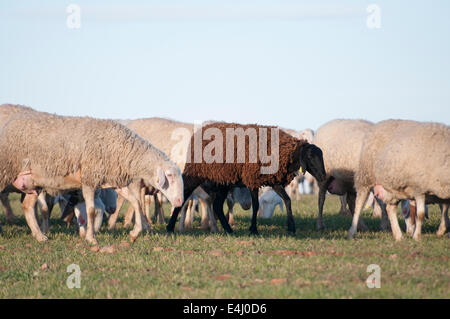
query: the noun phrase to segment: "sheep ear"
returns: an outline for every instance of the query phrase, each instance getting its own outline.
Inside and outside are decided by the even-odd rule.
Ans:
[[[159,189],[163,189],[165,185],[167,180],[164,171],[159,167],[158,166],[157,173],[157,185]]]

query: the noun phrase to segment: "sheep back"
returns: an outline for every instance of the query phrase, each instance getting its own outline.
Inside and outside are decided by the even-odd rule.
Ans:
[[[12,182],[23,169],[24,160],[28,159],[32,167],[39,167],[39,172],[50,178],[72,174],[81,169],[81,179],[82,183],[92,187],[108,184],[116,186],[127,186],[131,181],[134,169],[138,169],[141,161],[145,161],[147,166],[152,165],[144,155],[148,155],[148,150],[155,151],[155,156],[168,158],[149,143],[124,126],[110,120],[103,120],[86,117],[66,117],[37,112],[17,114],[6,124],[0,137],[0,170],[3,174],[0,178],[0,187]]]
[[[450,198],[450,128],[442,123],[425,123],[401,120],[393,120],[382,122],[374,133],[380,133],[380,127],[385,133],[381,137],[386,143],[378,149],[373,158],[373,180],[384,187],[410,196],[414,196],[419,194],[434,195],[442,199]],[[380,136],[370,135],[372,139],[376,139]]]
[[[325,168],[328,176],[330,175],[347,183],[353,184],[355,174],[358,168],[362,145],[365,135],[374,124],[364,120],[351,120],[339,119],[328,122],[320,127],[315,134],[313,143],[322,150]]]
[[[286,186],[296,175],[300,167],[300,152],[303,145],[307,144],[306,141],[297,139],[279,129],[279,162],[278,171],[273,174],[261,174],[261,166],[266,165],[262,163],[258,155],[256,163],[249,162],[249,139],[246,135],[245,142],[245,160],[243,164],[236,161],[237,147],[237,137],[234,135],[234,163],[226,163],[226,128],[241,128],[245,131],[250,128],[255,128],[258,142],[260,138],[259,128],[267,128],[267,147],[267,154],[271,154],[270,146],[271,144],[271,129],[278,129],[277,127],[269,126],[262,126],[254,124],[246,125],[231,123],[216,122],[202,127],[201,137],[204,137],[204,132],[210,128],[219,129],[223,137],[223,155],[222,163],[206,163],[203,157],[201,163],[194,162],[194,136],[191,137],[190,152],[190,157],[183,173],[186,184],[189,178],[208,180],[217,184],[236,184],[241,183],[245,186],[251,189],[257,189],[263,186],[281,185]],[[202,155],[205,148],[211,141],[202,139]]]

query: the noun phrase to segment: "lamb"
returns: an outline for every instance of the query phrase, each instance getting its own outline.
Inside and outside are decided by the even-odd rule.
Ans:
[[[259,208],[258,215],[262,218],[268,219],[272,218],[276,207],[279,206],[280,210],[284,212],[282,198],[272,189],[269,187],[265,187],[262,189],[262,193],[259,197]]]
[[[114,208],[117,197],[117,193],[113,189],[109,188],[110,189],[100,189],[96,190],[95,195],[94,203],[95,211],[95,219],[94,228],[95,232],[98,232],[102,224],[103,218],[105,211],[114,212],[115,208]],[[74,213],[76,217],[79,231],[81,237],[85,237],[86,231],[87,212],[86,211],[86,202],[80,201],[74,208]]]
[[[420,240],[422,223],[425,212],[425,203],[432,203],[450,204],[450,128],[444,124],[428,122],[420,122],[404,120],[386,120],[374,125],[364,139],[361,154],[360,165],[355,177],[355,184],[357,191],[356,205],[351,228],[349,229],[347,238],[352,238],[356,233],[356,227],[362,207],[371,189],[373,188],[375,197],[387,204],[387,211],[391,225],[393,236],[396,241],[401,240],[402,236],[396,215],[398,201],[408,199],[415,199],[417,210],[417,218],[413,237],[416,241]]]
[[[238,202],[243,210],[247,210],[250,209],[252,204],[250,191],[245,187],[234,187],[228,192],[226,200],[228,211],[226,217],[231,227],[234,223],[234,214],[233,209],[236,202]],[[186,216],[181,215],[178,230],[182,231],[186,228],[192,228],[193,218],[196,202],[195,204],[195,200],[187,206],[189,207],[186,211]],[[213,205],[208,203],[209,205],[202,205],[202,228],[205,228],[205,224],[216,225],[210,232],[217,232],[217,224],[215,218],[212,222],[209,220],[210,216],[214,216],[213,212],[208,212],[208,209]],[[204,198],[204,203],[208,202]],[[197,201],[198,203],[198,196]]]
[[[322,214],[327,190],[332,194],[336,194],[342,196],[346,196],[346,200],[350,209],[352,215],[354,212],[356,193],[354,185],[354,176],[359,166],[359,161],[363,140],[366,133],[374,124],[364,120],[348,120],[338,119],[326,123],[318,129],[314,138],[314,144],[323,150],[324,157],[325,169],[327,173],[327,183],[322,184],[319,190],[319,208],[317,222],[317,228],[322,230],[324,226]],[[386,227],[387,222],[386,218],[382,218],[382,228]],[[358,226],[363,229],[368,228],[361,222]]]
[[[231,226],[234,224],[234,217],[233,208],[236,202],[238,202],[243,210],[250,210],[252,202],[251,199],[251,195],[249,189],[245,187],[234,187],[228,194],[226,200],[228,211],[226,215],[228,222]]]
[[[250,188],[253,211],[250,230],[252,234],[257,234],[256,218],[259,205],[258,200],[258,189],[263,186],[272,186],[277,193],[283,198],[287,209],[288,219],[288,231],[295,234],[295,225],[292,214],[290,199],[284,188],[297,174],[300,167],[309,172],[321,183],[326,183],[321,149],[316,146],[295,138],[276,127],[217,122],[203,126],[191,136],[190,150],[187,154],[186,163],[183,173],[184,187],[184,195],[187,199],[200,184],[207,191],[216,193],[213,205],[214,211],[217,215],[223,227],[229,233],[233,232],[223,213],[223,204],[231,187],[237,186]],[[173,232],[180,209],[176,207],[166,228],[168,232]],[[234,154],[237,150],[238,159],[234,160]],[[257,149],[259,149],[259,158],[257,158]],[[269,145],[271,152],[268,156]],[[249,143],[245,143],[248,137]],[[212,141],[207,143],[207,139]]]
[[[33,235],[39,241],[47,240],[37,225],[34,213],[34,206],[37,196],[36,191],[42,188],[54,193],[75,189],[81,189],[86,203],[88,225],[87,223],[86,240],[91,244],[97,244],[94,232],[94,193],[96,188],[119,188],[128,187],[132,196],[132,203],[137,213],[135,227],[130,233],[131,240],[135,240],[142,230],[142,213],[139,202],[139,194],[141,183],[157,187],[176,207],[183,203],[183,182],[180,169],[165,154],[124,126],[113,121],[96,119],[85,117],[75,117],[59,116],[41,112],[32,112],[25,114],[19,113],[13,116],[3,128],[0,138],[0,173],[0,189],[12,183],[19,189],[27,194],[23,203],[24,213]]]
[[[84,238],[85,237],[87,216],[85,203],[83,199],[81,191],[77,190],[63,195],[59,195],[54,199],[59,203],[61,210],[61,219],[66,221],[68,226],[71,224],[72,220],[76,217],[78,227],[80,232],[80,236]],[[117,194],[112,188],[108,188],[104,189],[97,189],[95,193],[94,205],[95,207],[95,221],[94,226],[95,232],[98,232],[102,223],[104,214],[106,212],[111,214],[116,210]]]

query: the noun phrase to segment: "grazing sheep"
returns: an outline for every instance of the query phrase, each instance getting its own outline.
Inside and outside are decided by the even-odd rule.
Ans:
[[[126,126],[131,129],[167,154],[180,168],[182,172],[185,165],[187,151],[190,143],[190,139],[196,127],[192,124],[161,118],[145,118],[129,121]],[[202,228],[209,227],[212,232],[217,231],[217,226],[212,213],[212,200],[209,195],[200,188],[194,190],[194,195],[199,199],[203,207],[202,224]],[[192,215],[186,216],[187,209],[193,205],[190,198],[183,207],[181,216],[182,220],[187,222],[188,228]],[[163,220],[162,206],[154,195],[155,203],[155,215],[160,216],[158,220]],[[126,215],[125,221],[125,225],[131,224],[134,209],[130,208]],[[118,214],[114,213],[110,218],[109,223],[110,228],[114,228]],[[184,223],[179,224],[180,231],[184,229]],[[149,213],[149,207],[145,209]],[[145,200],[148,204],[149,199]],[[205,212],[208,215],[207,219]]]
[[[354,176],[359,166],[359,162],[363,140],[366,133],[374,124],[364,120],[343,120],[339,119],[328,122],[318,129],[314,138],[314,144],[323,150],[325,169],[327,173],[327,183],[322,184],[319,190],[319,208],[317,222],[317,228],[323,230],[324,226],[322,214],[327,190],[332,194],[336,194],[340,196],[344,196],[350,209],[351,214],[353,214],[355,205],[356,193],[354,185]],[[386,228],[387,221],[386,218],[382,218],[382,228]],[[367,229],[363,222],[360,222],[359,227],[363,229]],[[345,202],[340,209],[345,211]],[[345,200],[341,198],[341,203]]]
[[[95,196],[94,204],[95,208],[95,219],[94,228],[95,232],[98,232],[102,224],[103,218],[105,211],[111,212],[115,212],[115,203],[114,199],[117,199],[117,193],[112,189],[102,189],[96,191]],[[86,234],[87,218],[86,206],[85,202],[81,201],[74,208],[74,213],[76,217],[79,231],[81,237],[84,238]]]
[[[37,199],[36,191],[41,188],[54,193],[75,189],[81,189],[86,203],[88,222],[86,240],[93,245],[97,243],[94,232],[94,193],[96,188],[119,188],[128,187],[132,196],[132,203],[137,213],[135,226],[129,235],[134,241],[142,230],[142,213],[139,202],[139,193],[141,184],[156,186],[176,207],[183,202],[183,183],[180,170],[165,154],[124,126],[113,121],[95,119],[87,117],[65,117],[38,112],[14,115],[3,128],[0,138],[0,173],[0,189],[11,183],[26,194],[23,204],[25,216],[35,238],[40,241],[47,240],[37,225],[34,213],[34,205]]]
[[[55,200],[59,203],[61,211],[61,219],[66,221],[68,227],[76,216],[81,237],[85,235],[87,217],[86,210],[86,206],[80,189],[75,191],[72,191],[66,194],[56,196]],[[108,188],[104,189],[97,189],[95,193],[95,197],[94,201],[95,205],[95,232],[97,232],[102,223],[104,213],[112,214],[116,210],[117,194],[112,188]],[[83,230],[80,226],[84,226]]]
[[[272,186],[277,193],[283,198],[287,209],[288,219],[288,231],[295,233],[295,225],[292,214],[290,199],[284,188],[297,174],[300,167],[309,172],[321,183],[326,182],[321,150],[316,146],[295,138],[276,127],[253,125],[244,125],[232,123],[210,123],[195,132],[191,139],[190,148],[183,173],[185,198],[188,198],[199,185],[207,191],[216,193],[213,205],[214,211],[217,215],[223,227],[228,233],[233,232],[223,213],[223,204],[227,197],[230,188],[236,186],[247,187],[251,190],[253,212],[250,230],[252,234],[257,234],[256,218],[259,205],[258,200],[258,189],[263,186]],[[167,232],[173,232],[180,208],[176,208],[173,212],[167,228]],[[238,151],[236,161],[234,154]],[[269,145],[271,150],[269,156]],[[259,149],[259,153],[255,150]]]
[[[284,212],[282,198],[272,189],[269,187],[265,187],[262,189],[262,193],[259,197],[259,209],[258,214],[261,218],[268,219],[272,218],[275,210],[276,206],[279,206],[280,210]]]
[[[252,201],[250,192],[248,188],[244,187],[234,187],[228,194],[226,200],[228,211],[226,215],[228,222],[231,226],[234,224],[234,217],[233,208],[236,202],[238,202],[243,210],[249,210],[251,207]]]
[[[419,241],[421,234],[421,229],[426,203],[437,203],[446,204],[450,203],[450,128],[444,124],[434,123],[425,123],[403,120],[387,120],[374,125],[365,137],[362,148],[359,168],[355,177],[355,184],[358,194],[352,224],[347,237],[352,238],[356,233],[356,227],[363,204],[366,200],[372,187],[376,197],[385,203],[395,241],[403,237],[397,221],[397,205],[400,200],[414,199],[417,207],[417,218],[413,238]]]

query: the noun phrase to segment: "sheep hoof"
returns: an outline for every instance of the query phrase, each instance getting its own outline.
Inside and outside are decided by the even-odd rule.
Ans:
[[[436,234],[439,238],[440,237],[444,235],[446,231],[446,229],[444,228],[439,228]]]
[[[48,237],[42,234],[38,234],[34,236],[37,241],[40,242],[44,242],[48,241]]]
[[[13,216],[7,216],[6,218],[6,222],[9,224],[16,224],[18,220],[17,221],[17,217]]]
[[[166,226],[166,229],[167,233],[174,233],[174,226],[173,226],[169,224]]]
[[[365,232],[369,230],[369,228],[363,223],[358,224],[358,228],[357,226],[358,231],[363,232]]]
[[[48,223],[44,223],[41,225],[42,233],[43,233],[45,234],[49,232],[49,228]]]
[[[350,211],[348,210],[341,210],[339,213],[339,214],[344,216],[351,217],[352,215]]]
[[[353,231],[349,231],[347,234],[347,235],[346,239],[349,240],[353,239],[355,237],[355,233]]]
[[[317,230],[325,230],[325,226],[323,222],[322,221],[318,221],[317,220],[316,225]]]
[[[96,239],[94,238],[92,239],[86,239],[89,245],[90,244],[92,246],[98,246],[98,243]]]
[[[124,227],[127,228],[131,227],[132,225],[132,223],[128,221],[127,220],[124,224]]]

